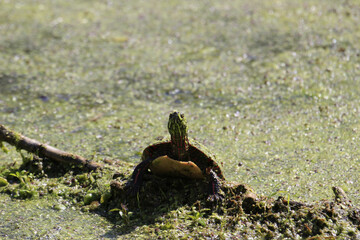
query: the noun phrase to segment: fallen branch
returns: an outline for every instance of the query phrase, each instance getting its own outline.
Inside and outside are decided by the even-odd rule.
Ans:
[[[95,170],[102,167],[101,165],[93,161],[88,160],[83,157],[70,153],[68,153],[46,144],[38,142],[39,141],[24,136],[8,129],[4,126],[0,124],[0,143],[3,141],[8,143],[14,146],[19,149],[22,149],[39,156],[41,158],[46,158],[55,161],[75,165],[81,165],[86,168],[90,170]]]

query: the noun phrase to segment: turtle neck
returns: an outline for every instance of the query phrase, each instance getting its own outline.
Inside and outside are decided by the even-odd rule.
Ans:
[[[187,150],[188,152],[189,146],[189,142],[187,134],[184,136],[180,136],[182,135],[176,136],[171,136],[171,137],[172,152],[177,161],[178,160],[182,161],[186,160]]]

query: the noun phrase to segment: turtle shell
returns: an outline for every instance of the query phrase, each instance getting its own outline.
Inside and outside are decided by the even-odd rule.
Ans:
[[[220,179],[225,179],[220,167],[215,160],[215,156],[204,146],[195,140],[190,138],[189,139],[189,147],[188,151],[189,155],[189,161],[191,161],[197,165],[200,168],[204,175],[206,175],[206,169],[210,168],[215,172]],[[171,143],[169,139],[165,139],[155,143],[151,145],[144,149],[141,160],[143,161],[155,154],[159,156],[164,156],[166,155],[175,160],[179,160],[173,156],[172,152]]]

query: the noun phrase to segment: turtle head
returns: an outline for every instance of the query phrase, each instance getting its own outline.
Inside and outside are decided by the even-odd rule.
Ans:
[[[168,129],[172,139],[182,139],[187,138],[187,129],[188,131],[187,125],[186,118],[185,120],[184,114],[182,114],[176,111],[173,111],[169,116]]]

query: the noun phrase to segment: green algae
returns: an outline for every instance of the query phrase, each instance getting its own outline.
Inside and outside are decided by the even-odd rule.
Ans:
[[[131,166],[140,160],[139,153],[158,136],[165,136],[167,115],[173,109],[181,110],[189,117],[190,135],[208,147],[223,164],[224,176],[229,180],[250,184],[258,192],[265,195],[288,195],[293,199],[312,201],[332,198],[331,186],[341,186],[355,204],[359,204],[358,160],[359,96],[359,5],[357,1],[324,0],[300,1],[222,1],[218,3],[209,1],[188,2],[170,1],[155,4],[151,1],[107,2],[83,1],[75,3],[62,1],[4,1],[0,2],[0,122],[27,136],[97,161],[104,159],[119,159],[130,164],[117,168],[127,177],[131,172]],[[125,236],[139,237],[144,229],[152,236],[172,236],[176,231],[176,224],[170,223],[161,230],[159,226],[141,227]],[[55,198],[62,194],[67,198],[82,202],[85,192],[68,194],[64,186],[50,187]],[[1,164],[23,161],[18,153],[9,147],[9,154],[0,154]],[[209,228],[193,227],[193,236],[201,232],[211,234]],[[246,230],[246,226],[240,226],[252,236],[261,235],[263,230]],[[217,236],[230,237],[230,232],[224,226]],[[70,174],[58,181],[71,182],[74,177]],[[56,185],[56,180],[35,179],[36,185],[45,180]],[[102,183],[104,195],[111,177]],[[83,186],[92,185],[87,179]],[[347,227],[338,226],[338,232]]]
[[[105,236],[111,237],[115,237],[116,235],[107,234],[112,231],[105,219],[97,215],[80,212],[70,207],[65,202],[66,209],[59,211],[56,207],[64,201],[60,199],[42,199],[27,201],[15,201],[11,199],[6,195],[0,195],[0,202],[1,208],[0,212],[3,222],[0,227],[0,235],[2,239],[37,238],[41,239],[52,238],[80,238],[86,236],[90,238],[96,238],[100,239]]]

